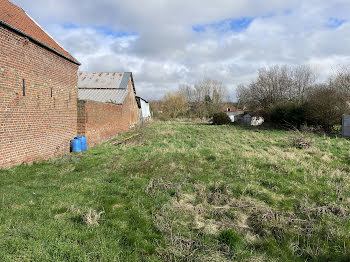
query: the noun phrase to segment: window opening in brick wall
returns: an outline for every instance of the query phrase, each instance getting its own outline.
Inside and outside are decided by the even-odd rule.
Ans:
[[[50,95],[52,99],[53,96],[53,88],[51,86],[50,91]]]
[[[25,79],[23,79],[22,90],[23,96],[27,95],[26,94],[25,85]]]

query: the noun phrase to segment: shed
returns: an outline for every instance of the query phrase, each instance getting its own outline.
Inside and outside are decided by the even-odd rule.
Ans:
[[[238,110],[234,111],[227,111],[225,112],[229,117],[230,118],[232,123],[236,122],[241,119],[242,119],[243,114],[244,116],[244,111]]]
[[[250,114],[246,114],[243,116],[243,120],[244,124],[249,125],[251,125],[252,118]]]
[[[93,146],[110,139],[114,137],[121,132],[127,131],[138,123],[139,119],[139,110],[136,99],[136,91],[132,72],[79,72],[78,75],[79,104],[78,109],[78,134],[87,137],[89,147]]]
[[[140,111],[140,121],[143,122],[147,122],[151,120],[151,115],[149,102],[144,99],[140,97],[136,96],[136,98]]]

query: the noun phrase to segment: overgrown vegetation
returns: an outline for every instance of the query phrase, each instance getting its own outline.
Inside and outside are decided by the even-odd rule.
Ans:
[[[207,119],[212,118],[214,114],[222,111],[223,102],[228,101],[228,92],[226,87],[222,82],[207,78],[193,86],[185,85],[180,85],[177,91],[168,93],[159,101],[152,101],[151,106],[154,116],[162,120],[167,120],[182,117],[196,119]]]
[[[212,123],[215,125],[226,125],[231,123],[231,119],[229,117],[226,113],[221,112],[219,113],[214,113],[212,120]]]
[[[204,125],[196,122],[171,122],[156,122],[137,131],[138,135],[122,144],[115,143],[131,137],[133,132],[120,135],[115,141],[108,142],[85,153],[66,156],[41,163],[16,167],[0,171],[0,261],[6,261],[339,261],[349,261],[350,229],[350,188],[349,139],[308,134],[312,142],[308,147],[297,147],[291,142],[296,132],[290,131],[256,129],[249,127]]]
[[[350,97],[350,68],[345,67],[338,71],[334,76],[329,79],[327,83],[315,84],[316,77],[314,72],[307,66],[275,66],[268,68],[263,68],[259,70],[258,77],[247,86],[241,85],[237,90],[240,106],[248,108],[252,110],[256,110],[263,114],[267,120],[279,126],[285,126],[287,124],[296,126],[300,129],[302,125],[321,127],[325,132],[330,132],[334,126],[340,124],[342,115],[350,112],[348,97]]]

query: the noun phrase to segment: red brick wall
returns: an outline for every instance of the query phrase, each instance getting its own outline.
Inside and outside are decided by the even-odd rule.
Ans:
[[[138,116],[139,112],[134,93],[132,88],[131,81],[129,81],[129,93],[124,102],[123,105],[118,105],[87,100],[78,101],[78,135],[85,136],[87,137],[88,147],[90,148],[101,143],[109,140],[117,136],[119,133],[127,131],[138,123]]]
[[[77,74],[78,66],[46,49],[11,31],[0,25],[0,167],[47,159],[62,154],[69,153],[70,141],[77,134]],[[22,90],[23,79],[25,80],[25,97]],[[51,87],[53,96],[51,98]]]
[[[78,101],[78,135],[85,136],[87,137],[88,146],[89,148],[115,137],[118,133],[129,130],[129,124],[125,121],[123,121],[122,114],[122,107],[118,105],[93,101],[86,100]]]
[[[127,113],[129,118],[131,128],[139,123],[139,117],[140,111],[137,104],[135,95],[131,79],[129,79],[128,87],[129,91],[128,97],[125,100],[123,104],[124,108],[127,108],[129,112]]]

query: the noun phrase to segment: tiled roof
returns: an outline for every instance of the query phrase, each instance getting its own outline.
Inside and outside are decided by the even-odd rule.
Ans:
[[[131,73],[117,72],[112,73],[84,72],[78,72],[78,87],[79,91],[78,96],[80,100],[90,100],[102,102],[112,102],[118,104],[122,104],[129,93],[128,85],[129,79],[132,75]]]
[[[72,62],[79,64],[81,64],[73,57],[62,47],[46,32],[27,14],[24,10],[7,0],[0,0],[0,20],[1,24],[7,25],[18,32],[30,37],[35,41],[47,47],[53,51],[61,55]]]

